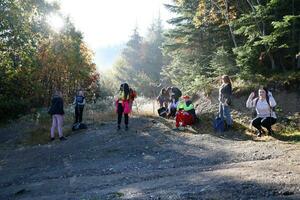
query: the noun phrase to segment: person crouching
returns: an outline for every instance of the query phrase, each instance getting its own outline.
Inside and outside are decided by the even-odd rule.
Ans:
[[[196,117],[194,106],[191,101],[189,96],[185,96],[183,97],[184,101],[179,103],[177,107],[176,120],[176,128],[180,128],[178,127],[180,126],[184,127],[188,125],[193,125],[195,121]]]

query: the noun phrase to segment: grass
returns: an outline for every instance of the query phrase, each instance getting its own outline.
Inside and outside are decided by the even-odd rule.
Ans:
[[[34,145],[45,144],[49,143],[50,131],[52,121],[51,117],[47,114],[46,110],[40,110],[37,114],[33,114],[22,117],[19,121],[26,121],[26,123],[30,124],[29,128],[24,129],[24,137],[19,143],[19,145]],[[97,128],[103,125],[103,123],[109,122],[116,119],[116,115],[113,109],[112,104],[104,104],[103,102],[95,104],[87,104],[84,110],[83,117],[83,123],[87,124],[89,129]],[[64,136],[69,136],[85,131],[85,130],[80,131],[72,132],[72,125],[74,121],[74,113],[73,108],[74,107],[70,106],[65,109],[64,123],[63,128],[63,132]],[[56,131],[56,139],[57,137],[57,129]]]

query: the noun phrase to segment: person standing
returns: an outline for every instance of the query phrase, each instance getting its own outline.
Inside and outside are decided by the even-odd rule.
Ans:
[[[231,81],[228,75],[223,75],[221,79],[222,83],[221,87],[219,89],[219,115],[222,120],[226,119],[226,125],[225,130],[229,130],[232,126],[233,125],[233,121],[231,115],[230,107],[231,103],[232,90],[232,86]]]
[[[83,112],[86,101],[85,100],[84,92],[81,89],[76,96],[75,96],[73,104],[75,105],[75,120],[74,124],[77,123],[81,123],[82,121]]]
[[[277,119],[276,115],[273,109],[276,105],[276,102],[271,92],[269,91],[265,88],[260,88],[258,91],[258,97],[254,98],[255,97],[255,93],[253,92],[250,94],[246,103],[246,107],[249,108],[255,108],[255,109],[257,116],[253,119],[251,123],[257,130],[257,136],[259,137],[262,135],[263,131],[262,127],[265,127],[270,135],[273,134],[272,125],[276,123]]]
[[[48,112],[52,117],[52,124],[50,136],[50,140],[53,141],[55,138],[55,130],[56,128],[58,129],[59,139],[62,141],[67,139],[63,136],[63,129],[62,131],[64,116],[64,104],[61,91],[56,91],[53,96],[51,102],[51,106]]]
[[[129,113],[131,112],[130,99],[130,89],[128,84],[126,83],[124,83],[120,85],[119,93],[116,102],[116,111],[118,115],[118,119],[117,121],[118,125],[117,127],[119,131],[121,128],[121,123],[123,114],[124,114],[125,122],[125,128],[126,132],[128,130],[129,118]]]

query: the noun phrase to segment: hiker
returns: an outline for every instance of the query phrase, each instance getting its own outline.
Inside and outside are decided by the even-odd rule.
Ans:
[[[184,101],[179,103],[177,107],[176,120],[176,128],[179,128],[180,124],[183,128],[184,127],[188,125],[193,125],[193,122],[194,124],[196,118],[196,114],[195,111],[194,106],[191,101],[189,96],[185,96],[183,97]]]
[[[169,118],[172,117],[174,118],[176,116],[177,108],[179,101],[178,97],[177,99],[175,95],[172,95],[171,98],[171,103],[169,105],[167,117]]]
[[[229,130],[232,126],[233,125],[233,121],[231,115],[230,107],[231,103],[232,90],[232,86],[231,81],[228,75],[223,75],[221,79],[222,83],[221,87],[219,89],[219,116],[222,120],[226,119],[226,123],[225,130]]]
[[[260,137],[264,131],[263,131],[262,127],[265,127],[270,135],[274,133],[271,126],[276,123],[276,119],[277,119],[276,115],[273,109],[276,105],[276,103],[272,93],[265,88],[260,88],[258,91],[258,97],[254,98],[255,97],[255,93],[253,92],[250,94],[246,103],[246,107],[249,108],[254,108],[256,112],[256,117],[252,120],[251,124],[257,129],[257,136]]]
[[[59,139],[62,141],[67,139],[63,136],[62,125],[63,127],[64,111],[64,104],[61,91],[55,91],[51,101],[51,106],[48,112],[52,117],[52,123],[50,139],[51,141],[55,140],[55,130],[56,128],[58,129]]]
[[[84,93],[81,89],[77,94],[74,99],[73,105],[75,105],[75,120],[74,124],[81,123],[82,121],[83,110],[86,102],[85,98]]]
[[[116,102],[116,111],[118,115],[118,125],[117,127],[119,131],[121,128],[122,115],[124,114],[125,122],[125,128],[126,132],[128,130],[129,118],[128,114],[131,112],[130,101],[130,89],[128,84],[126,83],[124,83],[120,85],[119,93]]]
[[[161,109],[163,107],[166,108],[168,107],[169,100],[170,98],[169,93],[168,93],[166,88],[162,88],[158,97],[157,96],[157,100],[160,106]]]

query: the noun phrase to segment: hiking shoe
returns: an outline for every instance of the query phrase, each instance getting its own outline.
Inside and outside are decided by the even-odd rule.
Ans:
[[[120,130],[121,128],[119,124],[117,127],[117,130]]]
[[[129,129],[127,125],[125,128],[126,131],[129,131],[127,130]]]
[[[274,131],[271,129],[268,130],[268,135],[274,135]]]
[[[51,142],[55,140],[54,136],[53,139],[51,136],[50,141]]]
[[[63,141],[67,140],[67,138],[63,136],[59,138],[61,140],[59,141]]]
[[[179,131],[179,127],[176,127],[171,130],[175,131]]]

